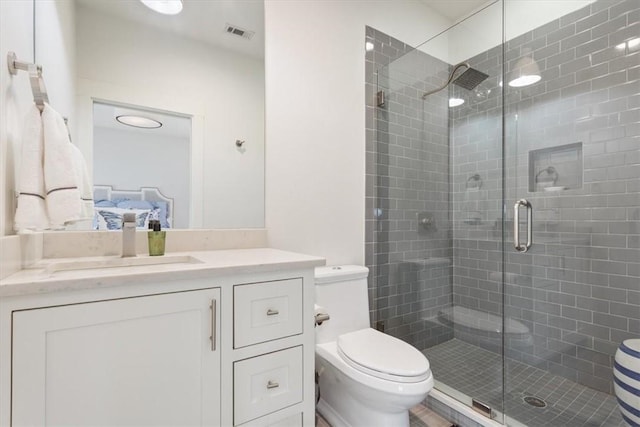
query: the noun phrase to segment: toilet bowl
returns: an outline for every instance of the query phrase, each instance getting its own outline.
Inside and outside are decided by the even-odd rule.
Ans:
[[[368,269],[360,266],[338,266],[316,268],[316,297],[317,311],[328,313],[331,318],[316,327],[316,370],[318,374],[319,390],[318,412],[334,427],[349,426],[409,426],[408,409],[424,400],[434,383],[428,360],[421,352],[405,342],[370,328],[367,291],[367,281]]]

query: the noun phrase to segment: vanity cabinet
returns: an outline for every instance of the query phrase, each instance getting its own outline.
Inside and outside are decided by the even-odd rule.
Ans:
[[[63,272],[45,284],[32,281],[34,292],[0,297],[0,426],[173,426],[276,427],[311,426],[315,424],[313,281],[313,266],[322,264],[320,259],[306,259],[301,267],[292,262],[289,269],[280,267],[280,259],[289,260],[291,253],[255,249],[256,267],[245,267],[227,252],[225,262],[239,267],[195,270],[174,273],[90,276],[86,273]],[[64,281],[82,274],[82,279]],[[52,291],[40,291],[48,285]],[[248,251],[239,253],[246,258]],[[273,259],[271,266],[265,259]]]
[[[13,355],[12,424],[17,426],[74,425],[91,426],[171,425],[192,426],[220,424],[220,383],[219,316],[217,310],[221,289],[204,289],[199,291],[181,292],[18,311],[13,312]]]

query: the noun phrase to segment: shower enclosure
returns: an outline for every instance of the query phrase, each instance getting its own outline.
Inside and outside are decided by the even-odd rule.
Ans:
[[[640,4],[635,0],[562,1],[548,2],[498,0],[415,49],[373,28],[367,28],[366,38],[375,48],[367,54],[367,182],[366,257],[370,271],[371,318],[376,327],[415,346],[429,358],[438,390],[507,425],[548,426],[624,426],[613,392],[612,373],[614,351],[624,339],[640,337]],[[469,68],[488,76],[474,84],[455,84]]]

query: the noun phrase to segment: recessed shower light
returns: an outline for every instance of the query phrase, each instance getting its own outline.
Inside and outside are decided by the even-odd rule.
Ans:
[[[162,123],[156,120],[147,117],[132,115],[121,115],[116,117],[117,121],[125,125],[140,128],[149,129],[153,129],[162,127]]]
[[[140,0],[144,5],[156,12],[167,15],[175,15],[181,12],[183,8],[182,0]]]
[[[455,107],[464,104],[465,100],[461,98],[450,98],[449,101],[449,107]]]
[[[369,41],[368,40],[365,44],[365,50],[368,51],[373,51],[374,49],[374,43]]]

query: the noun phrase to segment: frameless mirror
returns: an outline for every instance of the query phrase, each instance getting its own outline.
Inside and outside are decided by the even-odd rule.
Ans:
[[[72,20],[75,27],[74,41],[62,43],[65,49],[73,49],[75,76],[72,80],[75,102],[70,124],[73,141],[84,154],[95,185],[94,197],[102,202],[106,196],[119,200],[153,189],[173,203],[170,221],[173,228],[255,228],[264,226],[264,8],[263,1],[188,1],[178,15],[162,15],[153,11],[137,0],[77,0],[64,6],[35,1],[36,31],[46,26],[45,19],[62,14],[51,8],[72,7]],[[158,129],[135,128],[117,121],[116,116],[128,115],[152,116],[164,124]],[[42,33],[34,39],[42,40]]]

